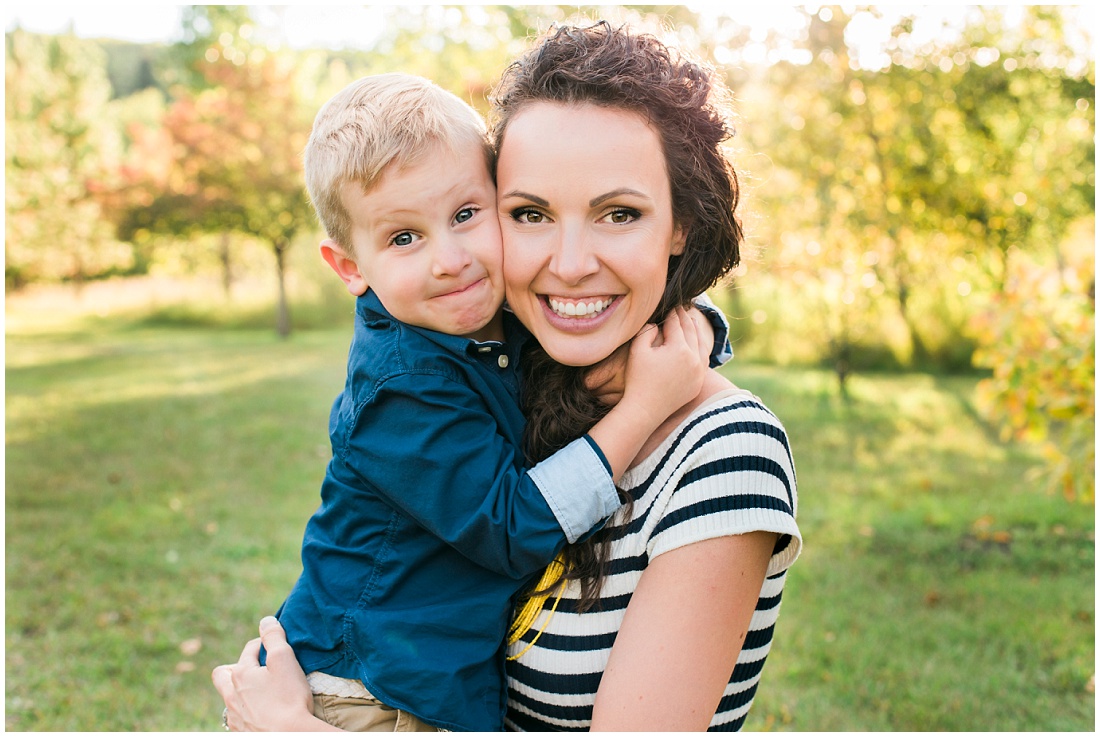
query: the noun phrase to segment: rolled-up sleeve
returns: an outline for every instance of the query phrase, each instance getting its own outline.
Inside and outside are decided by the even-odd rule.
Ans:
[[[710,357],[710,368],[717,368],[730,360],[733,356],[732,347],[729,341],[729,324],[725,315],[713,302],[706,293],[700,295],[693,300],[694,306],[706,316],[714,331],[714,341]]]
[[[620,507],[621,503],[610,473],[610,469],[602,453],[590,438],[586,436],[574,441],[537,465],[528,472],[544,496],[571,544],[588,534],[596,523],[604,520]]]

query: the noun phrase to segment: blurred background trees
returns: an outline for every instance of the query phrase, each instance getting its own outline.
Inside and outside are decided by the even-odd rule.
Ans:
[[[736,10],[718,15],[681,6],[617,6],[613,18],[662,25],[680,44],[712,61],[729,78],[740,120],[732,151],[742,175],[750,252],[728,287],[715,295],[733,319],[736,352],[744,359],[829,365],[842,395],[852,374],[867,370],[985,371],[980,409],[1009,436],[1045,444],[1052,463],[1051,484],[1069,496],[1092,499],[1094,419],[1095,76],[1089,32],[1072,6],[973,7],[962,25],[928,34],[921,16],[889,18],[876,6],[791,8],[795,21],[778,30],[739,24]],[[6,286],[10,292],[45,284],[158,274],[178,279],[209,278],[221,282],[228,311],[236,280],[262,274],[280,335],[292,329],[288,281],[320,278],[294,272],[292,253],[312,249],[319,235],[302,186],[300,157],[314,113],[332,93],[362,74],[399,70],[428,76],[485,112],[490,88],[506,62],[551,22],[568,18],[571,6],[380,6],[362,49],[292,49],[280,44],[269,23],[280,9],[258,6],[191,6],[184,11],[180,43],[136,44],[9,31],[6,35]],[[885,23],[880,42],[869,44],[864,29]],[[324,299],[325,291],[303,289],[296,300]]]

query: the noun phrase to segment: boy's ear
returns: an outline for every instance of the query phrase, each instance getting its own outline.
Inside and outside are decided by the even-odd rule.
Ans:
[[[322,257],[345,284],[350,294],[354,296],[362,296],[367,290],[369,285],[361,273],[357,264],[354,259],[346,255],[344,249],[331,239],[326,239],[320,243],[319,249]]]

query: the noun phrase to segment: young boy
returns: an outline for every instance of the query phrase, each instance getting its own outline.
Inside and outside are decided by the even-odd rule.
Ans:
[[[690,376],[703,374],[709,342],[701,352],[683,327],[665,328],[664,343],[636,339],[623,398],[591,432],[543,463],[524,469],[517,364],[526,332],[503,307],[502,252],[489,149],[481,116],[456,97],[421,78],[389,74],[359,79],[330,100],[318,114],[305,154],[307,189],[329,237],[320,244],[321,255],[358,299],[345,388],[336,400],[329,420],[332,455],[321,490],[322,504],[307,525],[302,548],[303,573],[277,615],[312,685],[315,715],[339,727],[360,731],[500,730],[506,701],[502,646],[516,595],[565,545],[589,534],[621,505],[614,484],[659,422],[694,395]]]

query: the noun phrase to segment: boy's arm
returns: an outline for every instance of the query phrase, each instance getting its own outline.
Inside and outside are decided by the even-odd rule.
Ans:
[[[614,482],[626,469],[642,445],[671,412],[696,395],[705,372],[705,353],[690,319],[680,310],[658,330],[652,326],[633,341],[626,397],[589,433],[599,450],[582,437],[529,470],[517,467],[517,449],[497,430],[497,421],[480,395],[462,383],[436,373],[401,373],[383,382],[366,406],[356,408],[356,419],[333,461],[432,533],[481,566],[519,580],[543,568],[565,544],[583,538],[621,506]]]
[[[480,566],[520,580],[543,568],[567,542],[573,542],[591,532],[621,505],[611,476],[597,452],[581,438],[530,470],[524,469],[519,450],[502,433],[484,398],[463,383],[435,373],[411,373],[394,376],[382,383],[369,403],[361,408],[334,461],[341,474],[351,473],[358,477],[356,485],[364,485]]]

